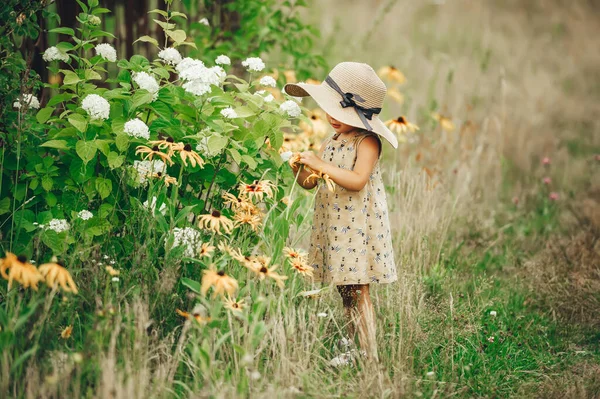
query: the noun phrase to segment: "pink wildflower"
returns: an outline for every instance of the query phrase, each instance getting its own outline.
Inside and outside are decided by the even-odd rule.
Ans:
[[[550,165],[551,161],[549,157],[544,157],[542,161],[542,164],[545,166]]]
[[[555,201],[559,199],[559,194],[555,192],[551,192],[549,195],[549,199],[553,201]]]
[[[515,196],[516,197],[513,197],[512,201],[514,205],[518,205],[519,202],[519,198]]]
[[[547,185],[551,184],[552,181],[550,177],[544,177],[543,179],[543,183]]]

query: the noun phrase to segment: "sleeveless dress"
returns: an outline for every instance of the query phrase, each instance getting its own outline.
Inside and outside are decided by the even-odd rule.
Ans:
[[[313,281],[338,285],[384,283],[391,283],[397,280],[397,276],[386,197],[378,159],[366,184],[360,191],[350,191],[336,184],[334,192],[329,191],[324,181],[320,178],[317,188],[308,256],[308,262],[313,266]],[[353,170],[356,160],[358,147],[361,141],[369,135],[373,135],[379,140],[378,136],[372,133],[358,135],[345,140],[336,140],[334,135],[326,139],[325,147],[321,159],[342,169]]]

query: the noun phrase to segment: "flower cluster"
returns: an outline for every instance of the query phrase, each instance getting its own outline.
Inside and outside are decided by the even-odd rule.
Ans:
[[[243,61],[242,60],[242,65],[247,68],[248,71],[253,72],[258,72],[262,71],[265,67],[265,65],[261,58],[257,57],[250,57]]]
[[[225,78],[226,74],[222,67],[216,66],[210,68],[206,67],[202,61],[187,57],[180,62],[178,64],[176,68],[180,78],[185,82],[182,86],[187,92],[199,96],[208,93],[211,89],[211,85],[219,86]]]
[[[173,234],[174,238],[173,247],[177,247],[181,246],[184,247],[184,256],[189,257],[193,257],[197,256],[201,248],[201,234],[199,230],[189,227],[183,228],[173,228]]]
[[[137,138],[149,139],[150,133],[148,126],[144,122],[138,118],[133,119],[128,121],[124,124],[124,132],[128,134],[129,136]]]
[[[78,217],[83,220],[88,220],[92,218],[93,216],[93,215],[90,211],[86,210],[83,210],[78,213]]]
[[[65,53],[60,50],[57,47],[53,46],[46,49],[46,50],[42,56],[43,60],[47,62],[56,61],[56,60],[65,62],[69,61],[69,56]]]
[[[229,57],[225,55],[220,55],[215,59],[215,63],[221,65],[230,65],[231,63],[231,61]]]
[[[34,109],[39,109],[40,105],[39,101],[34,95],[30,94],[23,94],[22,97],[15,102],[13,103],[13,107],[19,109],[23,107]]]
[[[158,92],[160,88],[159,84],[154,77],[145,72],[138,72],[133,74],[133,79],[136,84],[142,89],[146,90],[153,94],[153,102],[158,98]]]
[[[11,288],[13,281],[17,282],[25,288],[31,288],[36,291],[38,290],[37,284],[45,280],[46,284],[52,288],[59,285],[66,292],[78,293],[77,288],[68,270],[58,263],[54,257],[51,263],[42,264],[39,269],[27,261],[24,256],[17,256],[7,251],[5,258],[0,259],[0,274],[4,279],[8,280],[8,288]]]
[[[221,110],[220,113],[224,118],[235,118],[238,116],[236,111],[231,107],[228,107]]]
[[[106,120],[109,118],[110,110],[110,105],[108,101],[99,95],[95,94],[88,94],[82,101],[82,107],[84,111],[86,111],[92,120],[99,119]]]
[[[59,233],[70,230],[70,226],[68,222],[64,219],[52,219],[45,227],[46,229],[56,231],[54,232]]]
[[[271,76],[267,76],[269,75],[262,77],[259,82],[262,86],[276,87],[276,80]]]
[[[274,96],[270,93],[268,95],[264,96],[264,93],[267,93],[266,90],[259,90],[254,93],[254,94],[263,97],[263,98],[265,102],[271,102],[274,100]]]
[[[291,100],[287,100],[280,105],[280,109],[285,112],[291,117],[296,117],[300,116],[301,112],[301,110],[299,106],[295,101]]]
[[[135,160],[133,167],[137,173],[139,183],[144,184],[148,181],[148,177],[152,176],[153,174],[160,173],[165,173],[166,167],[165,163],[161,160],[145,160],[141,161]]]
[[[170,47],[171,48],[166,48],[162,50],[158,53],[158,57],[164,61],[166,63],[172,65],[176,65],[180,63],[182,61],[182,57],[178,50]]]
[[[95,48],[96,54],[111,62],[115,62],[117,59],[117,54],[115,48],[110,45],[111,44],[106,43],[102,43],[95,46]]]

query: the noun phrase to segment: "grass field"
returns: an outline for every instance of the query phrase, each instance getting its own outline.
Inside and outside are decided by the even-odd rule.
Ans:
[[[395,151],[386,145],[381,160],[399,275],[398,283],[372,288],[376,312],[380,365],[330,368],[327,362],[338,353],[335,343],[344,333],[342,301],[333,287],[315,298],[302,298],[292,294],[314,288],[300,279],[289,279],[283,295],[278,288],[251,282],[239,291],[251,308],[242,318],[227,313],[204,325],[180,319],[175,308],[190,309],[202,299],[182,289],[179,274],[190,273],[191,266],[157,259],[155,249],[142,243],[135,244],[127,261],[140,266],[123,271],[117,288],[104,278],[102,252],[94,250],[77,282],[96,294],[81,300],[65,301],[59,314],[44,314],[22,338],[40,349],[37,363],[3,354],[0,372],[0,397],[97,397],[101,398],[230,397],[382,397],[470,398],[475,397],[600,398],[600,184],[600,55],[597,38],[600,33],[600,10],[594,2],[547,0],[504,0],[370,1],[316,0],[304,16],[321,30],[322,41],[317,46],[331,66],[346,60],[367,62],[376,69],[392,64],[405,74],[406,83],[392,85],[402,96],[385,104],[383,120],[404,116],[421,128]],[[294,231],[287,244],[308,248],[312,194],[296,186],[293,196],[306,196],[304,230]],[[65,325],[74,325],[71,338],[63,341],[58,338]],[[49,310],[54,293],[39,306]],[[276,64],[279,55],[271,54],[263,58]],[[221,315],[222,307],[208,306],[213,314]],[[27,304],[19,302],[15,301],[27,318]],[[23,380],[11,381],[16,369]]]

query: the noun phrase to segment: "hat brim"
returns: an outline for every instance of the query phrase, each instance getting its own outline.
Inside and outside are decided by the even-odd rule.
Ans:
[[[351,107],[342,107],[340,103],[341,99],[340,94],[327,84],[323,83],[319,85],[303,83],[288,83],[283,88],[286,93],[295,97],[304,97],[308,96],[312,97],[323,110],[337,120],[345,124],[356,127],[367,129],[364,125],[355,108]],[[387,128],[376,113],[371,120],[367,120],[372,129],[371,131],[385,138],[395,149],[398,148],[398,140],[395,134]]]

